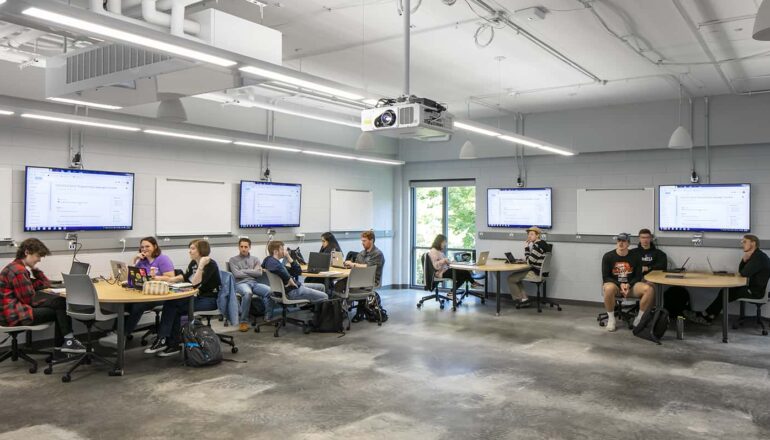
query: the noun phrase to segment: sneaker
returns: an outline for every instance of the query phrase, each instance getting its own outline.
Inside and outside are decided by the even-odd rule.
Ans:
[[[709,319],[700,312],[695,312],[688,310],[683,311],[684,316],[687,320],[699,325],[708,326],[712,325],[712,320]]]
[[[167,348],[166,338],[156,338],[150,346],[146,349],[144,351],[145,354],[154,354],[162,351]]]
[[[530,308],[532,304],[532,303],[528,298],[525,299],[520,301],[517,307],[521,309],[524,308]]]
[[[162,357],[168,357],[172,356],[177,355],[181,352],[181,345],[179,344],[176,344],[172,345],[168,345],[164,350],[157,353],[157,356]]]
[[[248,323],[244,322],[241,322],[239,326],[239,331],[242,332],[246,332],[248,331],[250,327]]]
[[[615,332],[616,330],[616,322],[608,322],[606,327],[609,332]]]
[[[60,351],[66,353],[86,353],[86,348],[81,342],[74,338],[65,338],[64,342],[60,348]]]

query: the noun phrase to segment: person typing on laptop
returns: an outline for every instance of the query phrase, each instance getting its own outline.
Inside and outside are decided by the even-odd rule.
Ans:
[[[740,275],[748,278],[747,286],[730,288],[728,294],[729,303],[741,298],[759,299],[765,296],[768,281],[770,277],[770,259],[760,248],[760,242],[758,236],[748,234],[743,236],[741,242],[743,253],[739,266]],[[700,325],[710,325],[722,310],[723,304],[723,291],[721,291],[715,300],[708,306],[704,312],[685,311],[684,314],[687,319]]]
[[[336,238],[332,232],[326,232],[321,235],[321,247],[318,253],[326,253],[330,254],[335,251],[338,252],[342,252],[339,244]],[[312,277],[308,276],[304,278],[304,283],[324,284],[324,278]]]
[[[434,268],[436,277],[443,277],[450,269],[451,260],[447,257],[445,253],[447,245],[447,237],[442,234],[436,236],[428,253],[429,257]],[[467,282],[471,283],[472,287],[479,287],[482,286],[473,280],[471,272],[467,270],[456,270],[454,276],[458,287]]]
[[[615,298],[620,295],[624,298],[635,297],[640,299],[640,310],[635,319],[633,325],[637,326],[644,313],[650,309],[654,303],[655,290],[648,284],[639,282],[642,278],[642,263],[638,254],[629,252],[629,243],[630,235],[626,233],[621,233],[616,236],[616,248],[603,256],[602,263],[603,293],[605,309],[608,315],[607,330],[613,333],[616,329],[616,319],[614,315]]]
[[[236,281],[236,292],[241,295],[241,301],[240,308],[241,314],[240,318],[239,331],[244,332],[248,331],[249,327],[249,316],[252,297],[257,296],[264,306],[264,318],[267,322],[272,318],[272,314],[274,303],[271,297],[269,286],[259,281],[263,281],[263,270],[261,266],[261,262],[258,257],[250,255],[251,245],[250,239],[246,238],[240,238],[238,244],[239,254],[229,259],[229,267]]]
[[[301,267],[296,261],[292,259],[283,242],[279,241],[271,241],[268,245],[268,252],[270,255],[266,257],[262,264],[262,268],[280,277],[284,284],[285,291],[288,298],[293,300],[302,299],[306,299],[313,303],[321,302],[328,299],[324,285],[311,283],[307,284],[303,284],[296,280],[302,273]],[[285,263],[280,260],[285,259]]]
[[[542,234],[542,230],[535,225],[527,229],[527,239],[524,244],[524,253],[525,257],[523,262],[532,268],[527,272],[519,272],[510,274],[507,279],[509,290],[514,300],[518,301],[521,307],[527,308],[530,304],[529,299],[524,290],[523,281],[528,280],[535,281],[540,274],[542,266],[548,247],[546,241],[541,238]]]
[[[383,268],[385,263],[385,259],[383,253],[375,245],[376,238],[374,232],[370,230],[361,232],[361,241],[363,249],[356,257],[354,262],[349,260],[344,262],[345,268],[363,267],[376,266],[375,285],[380,287]],[[347,285],[347,280],[342,280],[336,283],[334,290],[337,292],[344,292]]]

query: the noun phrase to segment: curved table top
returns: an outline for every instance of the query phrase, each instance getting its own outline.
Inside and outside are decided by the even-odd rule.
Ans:
[[[490,272],[517,272],[530,269],[531,268],[528,264],[518,263],[511,264],[506,262],[494,263],[489,263],[489,260],[488,263],[484,265],[474,265],[451,263],[449,268],[460,270]]]
[[[645,280],[654,283],[664,285],[688,287],[701,288],[728,288],[745,286],[747,283],[747,278],[739,275],[716,275],[708,273],[688,272],[677,274],[666,273],[662,271],[657,270],[649,272],[644,278]],[[677,277],[667,277],[667,275],[674,275]],[[678,277],[683,275],[683,278]]]
[[[332,267],[330,267],[329,271],[325,272],[317,273],[307,273],[303,272],[301,275],[305,277],[320,278],[343,279],[348,277],[351,271],[351,269]],[[307,270],[307,265],[301,265],[302,271]]]
[[[101,281],[95,284],[100,303],[131,303],[158,302],[186,298],[196,295],[198,291],[197,289],[181,292],[174,292],[163,295],[145,295],[140,291],[135,289],[131,289],[123,287],[118,284],[113,285],[103,281]],[[66,293],[60,295],[66,297]]]

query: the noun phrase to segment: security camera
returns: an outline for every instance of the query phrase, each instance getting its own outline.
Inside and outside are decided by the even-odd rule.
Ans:
[[[690,179],[691,183],[698,183],[699,181],[699,177],[695,171],[694,170],[691,174]]]
[[[516,187],[520,188],[524,187],[524,181],[520,178],[522,177],[518,177],[516,181]]]

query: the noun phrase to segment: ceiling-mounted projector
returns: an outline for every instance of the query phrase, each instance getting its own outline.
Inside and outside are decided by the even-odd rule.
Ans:
[[[446,107],[429,99],[411,96],[392,99],[382,99],[375,108],[367,109],[362,112],[361,127],[362,131],[370,131],[385,136],[399,138],[411,138],[421,140],[447,140],[453,132],[453,115],[447,112]]]

